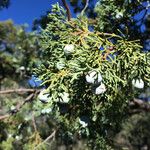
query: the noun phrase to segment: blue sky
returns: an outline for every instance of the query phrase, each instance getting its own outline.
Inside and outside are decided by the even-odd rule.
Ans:
[[[31,27],[32,23],[35,18],[39,18],[41,15],[45,14],[45,12],[51,8],[51,5],[57,3],[55,2],[60,2],[60,0],[11,0],[10,3],[11,1],[10,7],[9,5],[8,9],[4,9],[0,11],[0,21],[2,21],[6,20],[11,19],[13,20],[15,24],[25,24],[25,23],[29,24],[29,28],[31,29]]]

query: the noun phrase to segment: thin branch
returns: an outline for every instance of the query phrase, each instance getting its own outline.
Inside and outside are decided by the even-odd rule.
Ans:
[[[49,140],[54,137],[55,137],[56,131],[58,130],[54,130],[50,136],[49,136],[42,142],[34,148],[34,150],[38,149],[38,148]]]
[[[142,100],[138,99],[134,99],[134,103],[140,107],[138,108],[140,108],[146,111],[150,111],[150,104],[146,102],[145,102]]]
[[[24,101],[16,107],[17,111],[18,112],[23,106],[24,105],[28,102],[30,102],[34,96],[34,93],[30,94],[25,100],[26,101]]]
[[[5,114],[7,115],[0,116],[0,120],[6,119],[6,118],[10,117],[10,114]]]
[[[71,19],[71,14],[70,9],[67,3],[66,4],[66,0],[62,0],[62,2],[67,12],[68,21],[72,20]]]
[[[86,0],[86,2],[85,6],[81,12],[82,17],[89,4],[89,0]]]
[[[15,89],[11,90],[6,90],[0,91],[0,94],[7,94],[16,93],[20,93],[31,92],[35,92],[35,89]]]
[[[142,101],[144,100],[139,99],[135,99],[129,103],[130,108],[129,111],[130,114],[136,114],[142,112],[146,111],[144,112],[150,112],[150,104],[146,102]]]
[[[32,115],[32,121],[35,132],[37,132],[37,128],[35,119],[34,112]]]
[[[15,114],[20,111],[20,110],[25,104],[29,102],[34,98],[35,94],[36,93],[33,93],[31,94],[25,99],[26,100],[16,106],[16,108],[10,112],[2,116],[0,116],[0,120],[6,119],[6,118],[10,117],[10,116]]]
[[[108,36],[115,37],[120,39],[124,39],[122,37],[113,33],[112,34],[110,33],[98,32],[96,32],[97,35],[104,36]]]

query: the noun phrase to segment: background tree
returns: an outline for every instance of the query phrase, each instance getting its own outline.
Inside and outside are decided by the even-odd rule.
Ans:
[[[36,35],[33,33],[27,33],[24,26],[16,27],[14,26],[12,21],[10,20],[8,20],[8,21],[0,23],[0,36],[1,34],[0,41],[0,49],[1,47],[0,56],[0,68],[1,66],[0,75],[0,79],[2,80],[7,77],[11,78],[11,80],[17,80],[19,83],[19,80],[23,80],[22,76],[26,77],[30,75],[31,75],[32,70],[30,69],[37,64],[40,57],[40,48],[38,40],[38,35],[34,36]],[[38,48],[38,52],[37,50]],[[10,75],[11,73],[11,77]]]
[[[135,114],[128,118],[124,124],[123,125],[121,132],[120,132],[116,135],[115,142],[113,142],[117,145],[116,148],[119,149],[124,148],[122,147],[129,149],[141,149],[143,148],[148,149],[150,147],[149,134],[150,134],[149,129],[149,121],[150,117],[149,116],[150,114],[146,112],[142,112],[144,113]]]
[[[32,72],[32,68],[37,66],[40,62],[40,57],[41,53],[40,46],[38,40],[38,35],[32,32],[26,32],[25,26],[15,26],[11,20],[9,20],[4,22],[0,22],[0,84],[1,82],[0,100],[0,149],[18,149],[18,146],[22,146],[27,147],[26,149],[31,149],[29,146],[31,147],[36,136],[40,140],[36,131],[35,127],[33,127],[33,123],[29,123],[34,119],[31,110],[34,105],[25,103],[32,101],[36,96],[36,90],[32,88],[37,86],[35,85],[39,83],[33,83],[33,79],[31,79]],[[28,138],[35,133],[35,137],[34,135],[32,139]],[[15,117],[11,117],[12,114]]]

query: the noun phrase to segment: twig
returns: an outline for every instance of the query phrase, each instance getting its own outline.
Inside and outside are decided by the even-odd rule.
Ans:
[[[69,7],[66,2],[66,0],[62,0],[62,2],[67,12],[68,21],[72,20],[71,19],[71,13]]]
[[[117,38],[122,39],[122,37],[113,33],[114,34],[101,32],[96,32],[97,35],[104,36],[116,37]]]
[[[6,90],[0,91],[0,94],[7,94],[16,93],[20,93],[31,92],[35,92],[35,89],[15,89],[11,90]]]
[[[50,136],[49,136],[42,142],[34,148],[34,150],[38,149],[38,148],[49,140],[55,136],[57,130],[54,130]]]
[[[16,107],[16,111],[18,112],[22,107],[24,105],[28,102],[30,102],[34,96],[34,93],[30,94],[25,100],[26,101],[24,101]],[[15,111],[15,113],[16,113],[16,112]]]
[[[82,17],[89,4],[89,0],[86,0],[86,2],[85,6],[81,12]]]
[[[32,119],[33,125],[35,132],[37,132],[37,128],[35,119],[34,112],[32,115]]]

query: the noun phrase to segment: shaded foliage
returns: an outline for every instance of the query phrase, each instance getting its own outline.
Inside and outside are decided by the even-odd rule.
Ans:
[[[150,148],[150,131],[149,133],[150,114],[148,113],[143,113],[145,112],[138,114],[136,114],[132,116],[127,119],[126,120],[122,126],[122,129],[120,133],[116,135],[116,138],[114,140],[116,144],[117,147],[115,148],[120,149],[124,148],[129,149],[139,149],[143,148],[144,150],[144,147],[148,149]]]
[[[136,39],[140,39],[142,45],[144,45],[145,40],[149,39],[148,38],[148,34],[149,26],[146,25],[146,30],[144,29],[145,25],[145,23],[148,24],[149,17],[148,16],[150,10],[150,6],[148,1],[140,0],[142,1],[129,1],[131,0],[124,1],[120,1],[112,0],[114,1],[101,0],[97,5],[97,6],[95,9],[95,10],[97,14],[98,23],[97,26],[97,30],[101,31],[106,32],[116,33],[124,36],[124,37],[132,40]],[[146,50],[150,50],[150,49],[144,49]]]
[[[4,8],[8,8],[10,4],[10,0],[0,0],[0,10]]]

